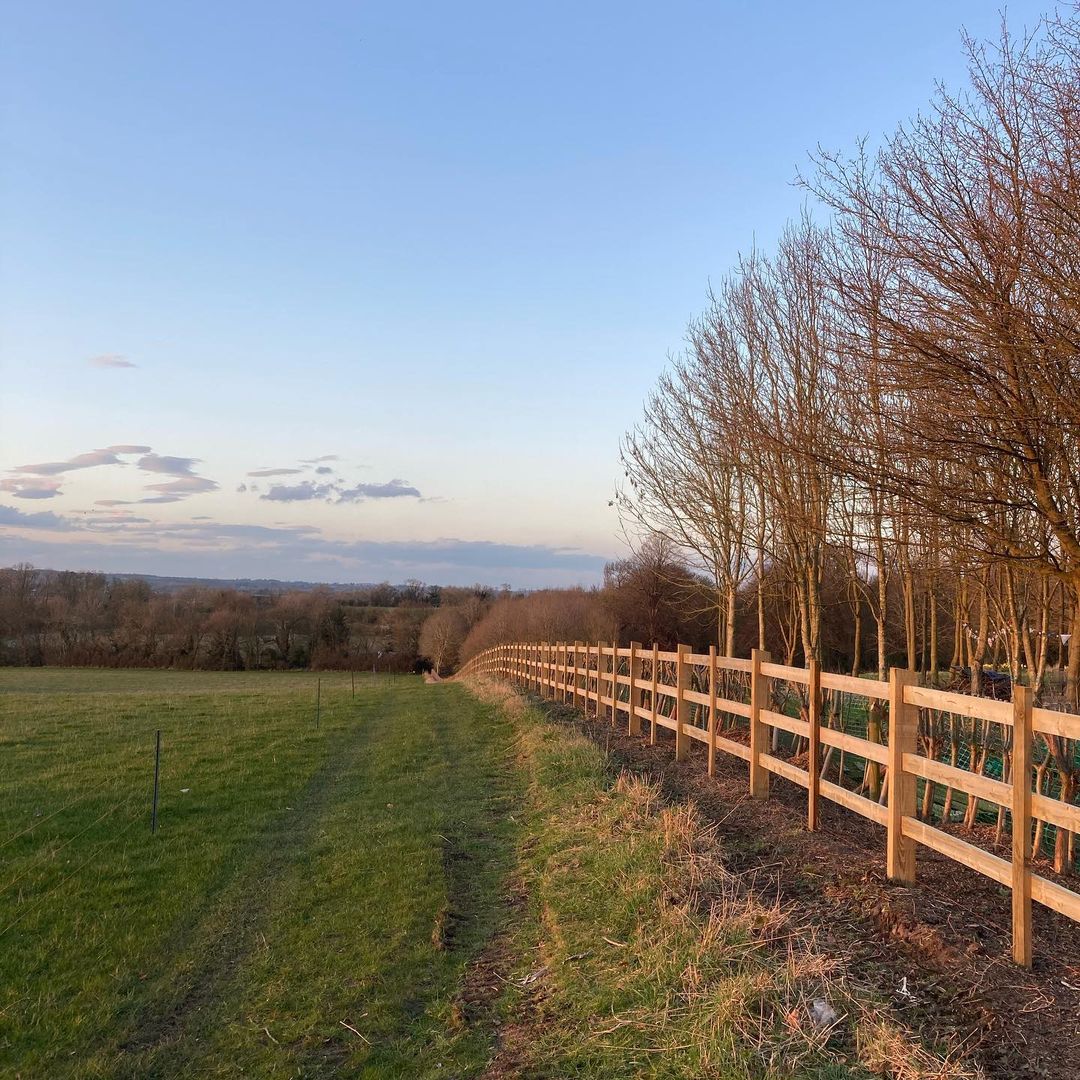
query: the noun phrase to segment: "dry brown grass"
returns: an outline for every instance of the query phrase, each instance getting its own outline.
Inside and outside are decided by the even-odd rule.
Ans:
[[[657,784],[623,772],[612,784],[601,763],[586,799],[577,789],[559,805],[548,790],[533,790],[553,811],[539,824],[545,840],[529,882],[538,902],[536,950],[531,959],[544,993],[531,997],[535,1033],[523,1042],[540,1061],[562,1060],[593,1069],[610,1059],[613,1077],[632,1065],[639,1075],[792,1077],[830,1067],[897,1080],[978,1080],[979,1071],[964,1061],[958,1047],[932,1050],[860,981],[841,956],[829,955],[793,907],[780,902],[777,881],[729,871],[716,831],[690,801],[668,806]],[[533,786],[558,784],[573,771],[566,761],[552,771],[544,756],[598,754],[594,744],[566,728],[553,748],[550,724],[507,684],[472,680],[469,689],[524,722],[519,736],[522,756],[532,769]],[[826,1002],[836,1018],[824,1024],[815,1015],[815,1002]],[[685,1073],[671,1065],[685,1060]]]

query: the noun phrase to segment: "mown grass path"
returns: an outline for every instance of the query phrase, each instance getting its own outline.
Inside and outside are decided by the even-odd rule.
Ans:
[[[163,673],[112,673],[7,672],[0,674],[0,842],[0,885],[20,879],[0,900],[0,965],[0,1074],[28,1077],[319,1076],[445,1076],[476,1072],[490,1056],[491,1032],[452,1022],[462,976],[503,918],[502,884],[513,866],[518,792],[510,723],[497,708],[479,702],[454,685],[359,683],[355,701],[347,677],[323,677],[320,726],[314,729],[314,676],[185,676]],[[160,833],[148,835],[149,745],[158,726],[165,736]]]

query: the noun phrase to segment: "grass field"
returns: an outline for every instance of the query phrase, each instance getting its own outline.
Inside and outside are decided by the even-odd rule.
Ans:
[[[315,676],[37,670],[0,673],[0,1075],[37,1076],[435,1075],[473,1067],[489,1055],[484,1031],[450,1032],[445,1018],[464,966],[493,929],[500,886],[512,860],[516,774],[509,761],[510,729],[505,717],[453,687],[425,686],[412,678],[376,686],[361,679],[353,701],[348,676],[322,676],[322,707],[317,730]],[[159,831],[149,834],[154,732],[163,732]]]
[[[324,675],[316,727],[316,675],[0,670],[0,1075],[18,1077],[346,1077],[715,1078],[865,1078],[895,1059],[905,1078],[962,1076],[870,1002],[848,998],[835,961],[817,953],[776,906],[727,872],[713,835],[691,806],[664,807],[658,788],[615,773],[596,744],[504,688],[358,679],[355,699],[348,676]],[[843,1027],[816,1032],[805,1011],[818,995],[845,1006]],[[149,833],[154,731],[164,733],[159,830]]]

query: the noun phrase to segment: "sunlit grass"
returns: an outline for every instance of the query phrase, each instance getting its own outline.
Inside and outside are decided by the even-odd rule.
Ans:
[[[354,700],[349,675],[324,675],[316,728],[316,675],[0,671],[0,970],[0,1075],[99,1076],[316,1075],[346,1065],[361,1076],[447,1074],[437,1066],[482,1061],[488,1054],[483,1031],[448,1036],[444,1017],[463,967],[492,929],[501,879],[512,856],[507,800],[514,794],[508,724],[498,711],[470,700],[455,686],[424,687],[418,680],[359,680]],[[435,920],[451,905],[465,913],[452,949],[432,947]],[[154,731],[163,732],[159,831],[150,835]],[[463,878],[446,858],[448,842],[470,870]]]

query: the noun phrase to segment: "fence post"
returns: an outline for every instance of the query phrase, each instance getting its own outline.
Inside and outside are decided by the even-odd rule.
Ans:
[[[598,722],[601,718],[600,685],[600,644],[598,641],[597,646],[596,687],[595,718]],[[591,648],[587,645],[587,655],[591,652]],[[589,667],[589,662],[587,661],[587,670]],[[587,678],[586,684],[589,682]]]
[[[598,641],[597,649],[596,686],[595,718],[598,722],[601,717],[600,688],[600,644]],[[587,671],[591,670],[590,664],[591,660],[591,647],[586,643],[586,653],[587,657],[586,668]],[[588,687],[588,674],[586,677],[586,690]]]
[[[161,750],[161,730],[157,728],[155,739],[155,758],[152,803],[151,829],[152,835],[156,833],[159,790],[160,762]]]
[[[586,694],[586,708],[588,707],[589,697],[588,691],[589,681],[589,673],[591,670],[591,646],[587,643],[585,644],[586,656],[586,662],[585,666],[586,670],[585,686]],[[598,722],[600,718],[599,683],[599,654],[597,657],[596,697],[594,717]]]
[[[760,764],[760,756],[768,750],[768,734],[767,727],[761,720],[760,714],[768,699],[768,677],[761,673],[761,664],[769,662],[771,658],[769,652],[755,648],[752,652],[751,681],[750,751],[750,767],[749,784],[751,796],[755,798],[768,798],[770,782],[769,772]]]
[[[574,642],[574,659],[573,698],[572,703],[576,708],[578,705],[578,698],[580,694],[579,679],[579,671],[581,668],[581,660],[582,644],[579,640]],[[582,707],[586,718],[588,714],[587,703],[587,696],[583,698]],[[587,676],[585,680],[587,690]],[[587,664],[585,669],[587,672]]]
[[[690,703],[685,696],[685,691],[689,688],[690,666],[685,660],[690,651],[690,646],[679,644],[677,648],[676,681],[676,750],[675,757],[677,761],[685,759],[689,751],[689,737],[685,732],[685,727],[689,719],[690,711]]]
[[[656,745],[657,741],[658,689],[658,677],[659,655],[658,644],[654,642],[652,650],[651,704],[652,717],[650,727],[650,745]]]
[[[613,640],[611,646],[610,689],[612,704],[611,722],[613,727],[617,725],[619,717],[620,702],[618,681],[619,667],[618,645],[617,641]]]
[[[641,673],[641,661],[639,657],[640,643],[632,640],[630,647],[629,675],[630,679],[629,694],[629,707],[628,734],[632,736],[641,734],[641,719],[637,712],[640,694],[638,689]]]
[[[619,642],[611,642],[611,725],[615,728],[619,723],[619,710],[620,706],[619,691]]]
[[[808,696],[807,712],[809,725],[808,776],[808,830],[815,831],[819,826],[820,768],[821,681],[821,664],[817,659],[811,659],[809,663]]]
[[[889,743],[888,747],[889,775],[887,818],[887,874],[890,879],[912,883],[916,877],[915,854],[915,841],[903,835],[903,818],[916,816],[916,776],[903,768],[903,754],[917,752],[918,724],[918,708],[904,702],[905,687],[917,684],[917,672],[893,667],[889,674]]]
[[[716,645],[711,645],[709,652],[709,690],[708,743],[707,774],[712,777],[715,773],[717,698],[717,676],[718,670]]]
[[[598,642],[597,647],[597,719],[599,720],[603,714],[604,710],[601,699],[603,695],[602,690],[605,674],[604,669],[603,642]]]
[[[1024,967],[1031,967],[1032,958],[1031,890],[1032,886],[1030,867],[1032,810],[1031,768],[1032,746],[1032,689],[1013,683],[1013,739],[1011,784],[1012,788],[1012,865],[1012,954],[1015,962]]]
[[[614,653],[615,645],[612,643],[611,669],[609,679],[609,689],[611,700],[611,713],[610,720],[611,726],[615,726],[617,715],[617,709],[615,687],[615,657]],[[604,671],[603,654],[603,645],[602,642],[598,649],[598,673],[603,673],[606,677],[609,673]],[[598,697],[600,693],[600,683],[601,681],[598,675]]]

